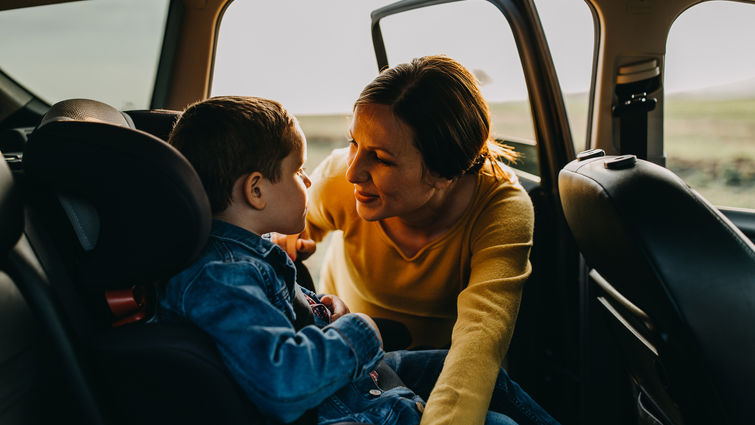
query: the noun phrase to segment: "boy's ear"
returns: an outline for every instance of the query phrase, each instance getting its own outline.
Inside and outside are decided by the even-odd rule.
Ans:
[[[264,178],[260,172],[252,172],[245,178],[243,185],[243,191],[244,197],[249,205],[258,210],[264,209],[266,205],[266,201],[264,200],[263,191],[261,188]]]

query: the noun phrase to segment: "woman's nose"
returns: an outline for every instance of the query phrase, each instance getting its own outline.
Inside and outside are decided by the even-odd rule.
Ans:
[[[363,182],[369,179],[369,175],[368,174],[362,165],[362,160],[361,156],[358,151],[353,153],[353,151],[349,153],[348,160],[348,167],[346,172],[346,176],[347,180],[351,183],[358,183]]]
[[[308,175],[309,174],[303,173],[302,175],[304,183],[306,188],[308,188],[310,187],[312,183]]]

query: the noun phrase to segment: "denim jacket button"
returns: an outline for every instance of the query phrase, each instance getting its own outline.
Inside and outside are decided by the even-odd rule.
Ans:
[[[371,389],[370,391],[369,389],[369,394],[373,396],[380,396],[382,393],[383,392],[377,389]]]

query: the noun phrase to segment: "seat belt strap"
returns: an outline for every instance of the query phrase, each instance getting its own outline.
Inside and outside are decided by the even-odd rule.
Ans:
[[[622,155],[629,154],[633,154],[642,159],[647,159],[648,121],[648,113],[654,109],[657,103],[656,98],[648,98],[646,92],[640,92],[631,95],[629,99],[625,99],[613,107],[613,114],[619,118],[619,150]]]
[[[645,61],[620,66],[617,71],[615,94],[615,102],[612,106],[612,114],[618,118],[618,124],[619,128],[617,149],[620,154],[633,154],[642,159],[647,159],[648,131],[648,113],[656,108],[657,100],[647,95],[660,88],[660,70],[657,59],[650,59]]]

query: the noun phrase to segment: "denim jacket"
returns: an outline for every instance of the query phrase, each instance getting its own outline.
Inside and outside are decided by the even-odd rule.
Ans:
[[[296,318],[292,302],[297,285],[295,267],[284,251],[271,242],[241,228],[215,219],[210,238],[200,259],[168,281],[160,300],[160,320],[189,320],[212,336],[227,367],[255,405],[273,421],[292,422],[310,408],[318,407],[318,424],[349,421],[379,424],[419,424],[423,401],[406,388],[400,387],[384,391],[378,385],[374,370],[384,355],[375,331],[357,315],[347,314],[329,324],[316,318],[315,323],[297,331],[292,324]],[[300,287],[306,295],[319,302],[316,295]]]

